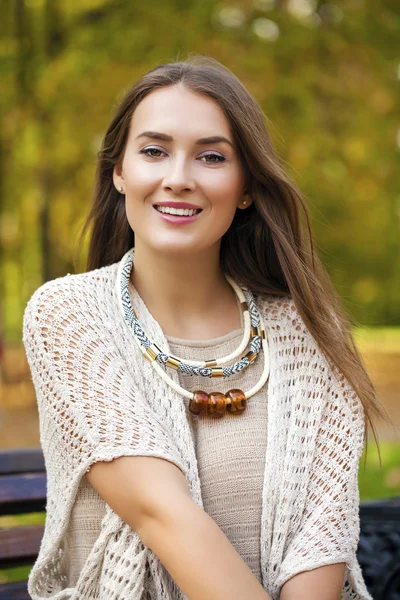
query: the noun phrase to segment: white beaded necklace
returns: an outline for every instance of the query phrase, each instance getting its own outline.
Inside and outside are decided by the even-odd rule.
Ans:
[[[155,359],[154,353],[149,353],[147,348],[143,346],[135,331],[134,325],[137,320],[126,288],[128,284],[123,274],[124,270],[126,275],[127,265],[132,267],[133,256],[131,248],[121,259],[117,273],[116,284],[120,309],[124,318],[135,341],[143,354],[158,374],[171,388],[184,397],[190,400],[189,411],[196,416],[207,414],[217,417],[221,417],[227,412],[233,414],[241,414],[245,409],[247,400],[258,392],[265,384],[269,375],[269,354],[263,319],[259,312],[260,325],[259,330],[262,344],[264,359],[264,366],[262,374],[256,385],[246,392],[238,389],[230,390],[224,394],[220,392],[212,392],[208,394],[200,390],[189,392],[172,380]]]

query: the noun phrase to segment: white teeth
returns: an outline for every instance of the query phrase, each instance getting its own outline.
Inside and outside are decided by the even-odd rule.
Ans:
[[[185,216],[191,216],[200,212],[200,209],[182,209],[180,208],[178,209],[170,207],[162,206],[155,206],[156,210],[160,212],[174,215]]]

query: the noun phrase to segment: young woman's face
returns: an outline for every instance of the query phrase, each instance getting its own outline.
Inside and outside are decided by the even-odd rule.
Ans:
[[[133,115],[122,165],[116,165],[114,169],[114,183],[118,190],[122,186],[126,199],[126,212],[129,223],[135,234],[135,245],[143,244],[154,250],[170,253],[179,252],[200,252],[211,249],[219,252],[220,240],[230,226],[237,208],[247,208],[251,202],[250,197],[244,193],[245,177],[233,139],[229,122],[219,105],[211,98],[194,93],[181,85],[175,85],[153,91],[139,103]],[[184,216],[162,213],[159,209],[177,208],[177,203],[186,209],[202,209],[194,216]]]

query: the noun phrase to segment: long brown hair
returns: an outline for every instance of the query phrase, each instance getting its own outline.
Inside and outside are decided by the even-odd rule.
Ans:
[[[216,100],[230,122],[236,146],[246,174],[247,190],[254,201],[248,209],[237,211],[231,226],[221,240],[220,263],[223,271],[242,284],[249,287],[255,295],[272,294],[278,296],[290,294],[307,327],[321,349],[351,384],[364,406],[366,424],[370,425],[377,442],[374,417],[390,420],[365,369],[351,332],[351,324],[333,285],[315,250],[307,207],[300,191],[285,172],[271,142],[265,123],[265,116],[257,102],[234,74],[215,59],[202,56],[190,56],[185,60],[162,64],[147,73],[128,90],[120,104],[104,138],[98,157],[93,203],[80,235],[79,254],[87,230],[91,228],[86,269],[91,270],[117,262],[134,244],[134,235],[126,216],[124,198],[116,189],[113,182],[113,166],[122,161],[132,116],[139,103],[153,90],[180,83],[192,91]]]

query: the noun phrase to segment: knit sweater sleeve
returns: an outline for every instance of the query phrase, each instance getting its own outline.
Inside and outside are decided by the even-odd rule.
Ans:
[[[65,536],[69,517],[80,481],[92,464],[98,461],[111,461],[117,457],[143,455],[163,458],[174,463],[184,472],[185,468],[181,457],[164,425],[149,409],[117,347],[117,342],[96,313],[96,306],[90,298],[94,296],[80,286],[69,285],[68,278],[61,278],[47,283],[35,292],[25,309],[23,325],[23,340],[36,393],[40,422],[40,440],[44,455],[47,475],[47,498],[45,530],[38,558],[30,574],[28,588],[32,600],[78,598],[106,598],[110,600],[128,598],[135,600],[142,598],[143,580],[148,549],[142,544],[138,535],[107,506],[100,534],[88,558],[85,571],[78,580],[76,589],[66,588],[67,575],[64,554]]]
[[[281,562],[277,567],[276,585],[279,590],[286,581],[301,572],[311,570],[322,566],[341,562],[345,563],[345,576],[342,593],[344,598],[367,599],[371,596],[358,594],[356,590],[365,590],[356,556],[359,534],[359,504],[358,469],[364,443],[365,427],[363,406],[359,398],[344,376],[325,356],[294,309],[292,304],[294,330],[300,340],[297,360],[298,376],[309,383],[304,387],[307,397],[295,401],[292,408],[294,419],[290,449],[296,460],[291,462],[292,473],[288,473],[288,489],[293,491],[292,502],[298,503],[296,510],[300,516],[293,527]],[[295,335],[290,337],[292,346],[296,346]],[[281,511],[285,512],[284,499]],[[302,493],[302,483],[306,484]]]

